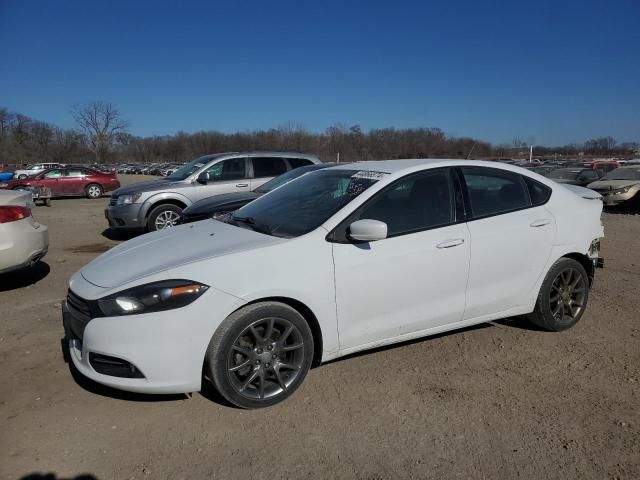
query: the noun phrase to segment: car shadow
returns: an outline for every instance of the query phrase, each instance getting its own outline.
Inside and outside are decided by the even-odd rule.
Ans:
[[[129,240],[143,234],[143,232],[139,230],[131,230],[115,229],[107,228],[100,234],[104,237],[110,240],[117,241],[124,241]]]
[[[50,272],[50,267],[47,263],[40,261],[31,267],[24,269],[0,274],[0,292],[10,291],[31,286],[44,279]]]
[[[53,473],[33,473],[20,477],[20,480],[97,480],[97,477],[91,474],[82,474],[72,477],[59,477]]]

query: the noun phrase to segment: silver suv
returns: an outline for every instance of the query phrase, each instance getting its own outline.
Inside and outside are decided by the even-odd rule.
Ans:
[[[178,169],[165,178],[154,181],[140,183],[120,188],[113,192],[105,216],[111,228],[118,229],[145,229],[152,231],[170,227],[179,223],[182,210],[199,200],[219,194],[248,191],[253,190],[272,178],[292,169],[307,165],[321,163],[317,157],[299,153],[267,152],[240,152],[209,155],[197,158]]]

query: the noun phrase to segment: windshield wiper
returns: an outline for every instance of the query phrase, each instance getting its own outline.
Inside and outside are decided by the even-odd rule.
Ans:
[[[248,226],[253,230],[259,233],[268,234],[266,235],[271,235],[271,230],[265,225],[258,225],[253,217],[243,217],[233,216],[232,219],[233,221],[242,223]]]

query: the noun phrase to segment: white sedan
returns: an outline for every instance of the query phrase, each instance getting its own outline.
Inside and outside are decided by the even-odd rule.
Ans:
[[[23,191],[12,191],[0,190],[0,274],[28,267],[36,263],[47,254],[48,246],[48,231],[47,227],[36,222],[32,215],[31,210],[34,206],[31,193]]]
[[[367,349],[525,313],[537,325],[552,332],[570,328],[583,316],[599,255],[602,202],[599,194],[579,187],[566,187],[519,167],[488,162],[455,160],[397,160],[348,164],[309,173],[241,208],[226,222],[207,220],[141,236],[122,244],[92,261],[72,277],[63,315],[72,361],[82,374],[105,385],[136,392],[169,393],[200,391],[203,378],[210,380],[226,399],[243,408],[263,407],[282,401],[298,388],[312,365]]]

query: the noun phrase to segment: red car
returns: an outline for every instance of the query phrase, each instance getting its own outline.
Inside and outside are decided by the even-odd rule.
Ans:
[[[53,197],[74,196],[85,196],[89,198],[99,198],[106,192],[113,191],[121,186],[114,173],[102,172],[84,167],[78,167],[68,166],[68,167],[48,169],[36,175],[23,179],[15,179],[0,183],[0,188],[16,190],[32,187],[45,187],[50,189]]]
[[[596,170],[605,174],[613,170],[621,167],[622,163],[615,161],[587,161],[585,162],[576,162],[570,165],[572,168],[573,166]]]

